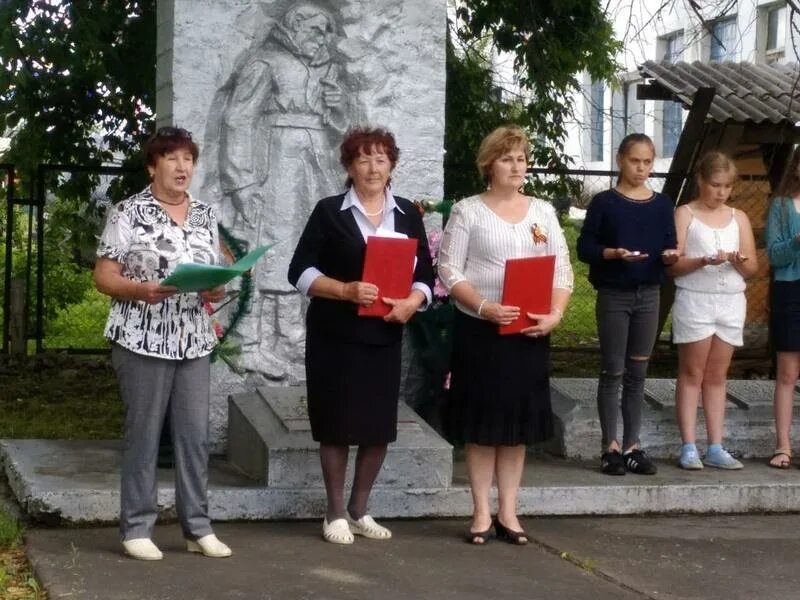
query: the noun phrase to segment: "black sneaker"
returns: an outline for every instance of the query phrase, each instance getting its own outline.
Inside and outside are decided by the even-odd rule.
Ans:
[[[604,474],[613,475],[625,475],[626,470],[625,467],[625,462],[619,451],[615,450],[604,453],[601,457],[601,469]]]
[[[645,452],[640,449],[633,449],[623,455],[625,468],[632,473],[637,474],[650,475],[658,473],[655,465],[650,459],[646,457]]]

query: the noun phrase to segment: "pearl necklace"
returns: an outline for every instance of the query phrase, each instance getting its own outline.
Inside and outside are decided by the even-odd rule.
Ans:
[[[385,206],[385,197],[383,203],[382,208],[377,211],[372,213],[369,212],[364,209],[364,214],[367,216],[372,217],[377,216],[384,212]]]

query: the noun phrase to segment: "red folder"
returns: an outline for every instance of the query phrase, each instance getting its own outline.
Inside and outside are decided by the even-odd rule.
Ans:
[[[368,316],[383,317],[391,312],[391,306],[381,301],[382,297],[399,299],[408,297],[411,291],[418,241],[414,238],[398,238],[371,236],[367,239],[362,281],[375,284],[378,288],[378,298],[369,306],[358,305],[358,316]]]
[[[506,260],[503,288],[502,304],[520,307],[520,316],[510,324],[499,326],[499,334],[504,335],[518,333],[523,329],[535,324],[535,320],[529,319],[526,313],[545,314],[551,312],[551,306],[554,270],[555,266],[555,256],[551,255],[511,259]]]

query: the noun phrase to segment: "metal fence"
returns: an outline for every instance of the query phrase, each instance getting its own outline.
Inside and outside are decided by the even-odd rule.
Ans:
[[[20,328],[25,346],[21,351],[61,351],[81,353],[104,351],[107,347],[102,338],[102,328],[107,312],[107,299],[96,292],[91,281],[94,250],[103,220],[105,206],[110,204],[109,192],[122,176],[139,173],[142,169],[106,166],[50,165],[42,164],[32,178],[31,197],[16,198],[13,165],[0,165],[7,173],[2,185],[5,190],[6,210],[3,215],[3,330],[3,353],[9,352],[13,332]],[[21,304],[12,300],[21,288],[24,300]]]
[[[91,230],[98,236],[102,225],[103,206],[110,203],[109,189],[119,177],[141,171],[132,168],[64,165],[40,165],[35,178],[34,196],[26,199],[15,198],[14,166],[0,164],[6,201],[3,224],[5,238],[3,246],[3,353],[9,350],[12,278],[24,280],[30,317],[25,327],[36,353],[45,350],[64,350],[72,352],[95,352],[102,347],[102,327],[106,312],[97,308],[105,299],[94,295],[94,288],[89,284],[94,247],[82,247],[77,235]],[[564,214],[562,221],[575,271],[575,286],[571,301],[563,322],[553,337],[553,349],[564,351],[595,351],[598,344],[594,311],[595,293],[587,278],[588,266],[576,260],[575,245],[582,223],[583,212],[594,194],[615,185],[617,173],[613,171],[574,170],[561,173],[532,168],[531,175],[544,180],[565,174],[572,179],[578,192],[569,198],[549,198]],[[730,205],[749,214],[756,235],[760,271],[748,284],[747,348],[764,350],[767,346],[767,304],[769,280],[763,233],[770,186],[764,176],[742,176],[736,185]],[[62,189],[65,183],[77,177],[91,177],[91,193],[76,202],[65,204],[55,193],[56,188]],[[653,189],[660,190],[667,174],[655,172],[648,182]],[[75,228],[65,227],[65,211],[75,210]],[[668,321],[660,340],[669,344],[670,330]],[[76,297],[68,298],[73,289]]]
[[[3,174],[2,187],[5,191],[6,210],[0,216],[2,220],[2,229],[5,240],[3,247],[4,254],[2,264],[4,271],[2,280],[4,292],[2,328],[3,333],[2,346],[2,352],[7,354],[9,347],[9,335],[11,306],[10,308],[11,297],[12,253],[11,249],[12,239],[11,231],[15,220],[15,205],[14,201],[15,191],[15,170],[13,165],[2,163],[0,169]]]
[[[96,290],[91,275],[94,266],[96,246],[104,224],[106,212],[113,202],[142,189],[146,180],[141,167],[62,165],[39,165],[36,180],[36,192],[42,207],[41,245],[38,255],[38,279],[35,318],[36,352],[56,350],[77,353],[107,352],[108,346],[102,335],[108,311],[108,298]],[[67,200],[63,192],[68,182],[76,184]],[[69,268],[62,268],[58,261],[59,255],[68,261]],[[75,196],[75,188],[80,189],[80,196]],[[67,301],[70,292],[74,296]]]
[[[2,282],[3,289],[2,320],[2,353],[10,352],[12,339],[17,347],[13,350],[25,353],[29,335],[29,324],[25,317],[29,312],[31,301],[30,293],[35,267],[33,263],[35,235],[35,224],[38,220],[39,208],[36,199],[18,197],[16,185],[17,172],[12,164],[0,164],[3,175],[0,185],[7,209],[0,212],[3,239],[0,267],[3,271]],[[19,251],[15,253],[15,240]]]

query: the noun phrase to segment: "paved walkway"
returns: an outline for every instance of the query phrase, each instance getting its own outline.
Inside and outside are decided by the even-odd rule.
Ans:
[[[159,525],[154,538],[166,555],[162,562],[146,563],[123,557],[115,528],[73,529],[32,528],[26,535],[27,549],[36,573],[52,600],[233,600],[486,599],[631,600],[635,599],[774,600],[800,598],[800,535],[800,515],[752,516],[530,518],[524,521],[534,543],[520,548],[493,540],[485,547],[473,547],[461,541],[466,520],[412,520],[387,522],[395,532],[394,540],[383,542],[359,539],[350,548],[323,543],[319,535],[320,523],[314,521],[217,524],[215,532],[235,550],[231,559],[211,559],[185,553],[177,524]]]

